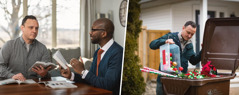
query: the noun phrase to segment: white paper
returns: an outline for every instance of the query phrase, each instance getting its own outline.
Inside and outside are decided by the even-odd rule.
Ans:
[[[61,76],[56,76],[58,77],[51,77],[51,81],[64,81],[70,83],[76,83],[74,81],[70,81],[70,80],[66,78]]]
[[[63,69],[67,69],[66,63],[67,64],[68,64],[64,58],[59,50],[53,55],[53,57],[60,65]]]

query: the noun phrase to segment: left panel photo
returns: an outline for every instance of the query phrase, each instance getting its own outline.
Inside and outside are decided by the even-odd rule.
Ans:
[[[0,94],[44,94],[49,95],[64,94],[74,94],[78,95],[85,94],[90,94],[119,95],[121,91],[121,86],[123,67],[123,63],[127,22],[128,0],[68,0],[64,1],[60,0],[1,0],[0,3],[0,55]]]

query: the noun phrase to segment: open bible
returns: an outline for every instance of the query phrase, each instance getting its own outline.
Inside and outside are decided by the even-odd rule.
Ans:
[[[44,62],[38,61],[34,63],[31,67],[30,69],[29,67],[29,71],[32,71],[32,67],[33,69],[35,66],[40,67],[40,65],[45,69],[49,67],[50,65],[51,67],[49,70],[49,71],[57,67],[56,66],[54,63],[46,62],[48,63]]]
[[[17,80],[13,79],[4,79],[6,80],[1,80],[0,83],[0,85],[13,84],[13,83],[22,84],[30,84],[37,83],[32,79],[28,79],[24,81]]]

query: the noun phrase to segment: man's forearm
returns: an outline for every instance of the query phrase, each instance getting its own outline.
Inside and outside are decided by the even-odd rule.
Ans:
[[[150,48],[153,49],[159,49],[160,46],[164,44],[165,44],[166,39],[157,39],[153,41],[150,43]]]
[[[1,64],[0,65],[0,77],[7,78],[11,78],[16,74],[14,74],[7,70],[6,66],[5,66]]]
[[[191,56],[190,60],[188,61],[192,64],[195,65],[201,61],[201,51],[196,55]]]

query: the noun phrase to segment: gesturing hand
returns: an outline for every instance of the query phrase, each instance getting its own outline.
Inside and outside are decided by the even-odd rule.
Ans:
[[[82,61],[80,61],[74,58],[70,60],[70,64],[71,64],[73,69],[76,73],[81,74],[82,71],[85,70],[82,58],[80,56],[80,60]]]
[[[60,63],[56,63],[59,65],[59,69],[61,73],[62,76],[69,79],[71,78],[71,72],[69,67],[67,65],[67,69],[63,69],[59,64]]]
[[[44,68],[44,67],[40,65],[39,67],[37,66],[36,65],[33,69],[32,67],[32,71],[36,72],[36,73],[42,77],[44,77],[47,73],[51,67],[52,66],[50,66],[45,69]]]

